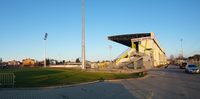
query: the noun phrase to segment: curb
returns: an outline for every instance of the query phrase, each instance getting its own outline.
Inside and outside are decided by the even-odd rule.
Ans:
[[[101,82],[103,81],[98,80],[97,81],[87,82],[77,84],[63,85],[55,86],[43,87],[39,87],[25,88],[0,88],[0,92],[2,90],[34,90],[43,89],[41,90],[46,89],[53,89],[62,88],[73,87],[77,86],[84,85],[92,84]]]
[[[148,74],[142,77],[134,78],[121,79],[117,79],[109,80],[104,80],[104,82],[112,82],[124,80],[129,80],[140,79],[144,79],[148,77]]]

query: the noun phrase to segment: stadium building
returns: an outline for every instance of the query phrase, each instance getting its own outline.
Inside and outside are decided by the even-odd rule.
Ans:
[[[161,48],[155,35],[152,31],[151,33],[145,33],[131,34],[121,35],[109,36],[108,39],[115,42],[119,43],[128,47],[129,47],[128,49],[121,54],[115,59],[116,65],[117,66],[121,67],[128,66],[126,67],[141,68],[149,68],[158,66],[167,64],[167,60],[166,55],[163,49]]]

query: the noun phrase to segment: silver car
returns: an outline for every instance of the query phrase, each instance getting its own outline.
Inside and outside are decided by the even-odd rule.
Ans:
[[[200,71],[198,67],[199,66],[197,66],[193,64],[190,64],[186,65],[185,71],[189,73],[199,73]]]

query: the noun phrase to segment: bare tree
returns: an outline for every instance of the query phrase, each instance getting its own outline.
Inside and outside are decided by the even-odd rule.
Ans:
[[[174,60],[174,55],[170,55],[170,60]]]

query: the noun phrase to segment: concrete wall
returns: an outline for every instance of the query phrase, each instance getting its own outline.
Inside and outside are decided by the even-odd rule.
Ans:
[[[71,68],[80,68],[82,66],[80,65],[51,65],[48,67],[58,67]]]
[[[165,53],[160,49],[158,45],[154,42],[152,47],[153,51],[153,52],[154,66],[163,65],[167,62],[167,59]],[[152,39],[152,41],[153,41],[153,40]]]
[[[139,44],[139,52],[142,53],[143,53],[149,56],[150,58],[151,56],[151,61],[153,61],[153,65],[156,66],[163,65],[167,63],[167,59],[165,54],[163,50],[158,43],[158,42],[154,34],[155,33],[151,33],[151,37],[147,37],[141,38],[138,40],[138,38],[134,39],[132,39],[132,42],[137,42],[137,41],[141,42]],[[148,49],[150,50],[145,50]]]

